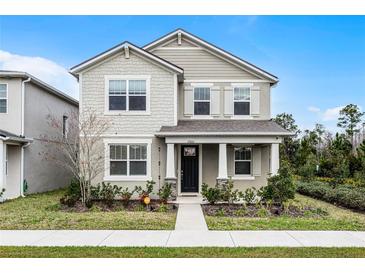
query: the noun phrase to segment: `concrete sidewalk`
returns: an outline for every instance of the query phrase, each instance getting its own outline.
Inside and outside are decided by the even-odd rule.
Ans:
[[[365,247],[365,232],[339,231],[233,231],[177,230],[173,231],[113,230],[0,230],[0,246],[116,246],[148,246],[171,247],[251,247],[285,247]]]

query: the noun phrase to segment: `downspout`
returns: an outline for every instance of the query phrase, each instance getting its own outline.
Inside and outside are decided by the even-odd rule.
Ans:
[[[24,129],[25,111],[25,83],[29,82],[31,81],[31,77],[27,77],[29,78],[23,81],[22,80],[21,97],[21,136],[24,137]],[[20,178],[20,193],[21,197],[25,197],[24,194],[24,148],[28,146],[29,146],[30,143],[26,143],[25,145],[22,145],[21,150],[21,168],[20,173],[21,171]]]

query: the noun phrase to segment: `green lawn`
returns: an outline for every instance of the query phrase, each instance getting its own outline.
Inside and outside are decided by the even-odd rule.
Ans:
[[[81,213],[60,211],[58,208],[60,198],[64,193],[63,189],[46,193],[29,195],[25,198],[20,198],[8,201],[0,205],[0,229],[80,229],[109,229],[113,230],[120,229],[131,230],[135,229],[154,230],[163,230],[174,229],[176,216],[176,213],[142,212],[130,212],[126,211],[110,212],[91,212]]]
[[[296,194],[296,198],[300,203],[313,205],[315,207],[319,207],[326,210],[329,213],[328,216],[318,217],[296,217],[296,218],[284,216],[267,218],[258,218],[236,217],[235,218],[225,217],[205,216],[209,229],[214,230],[365,230],[365,214],[357,213],[353,212],[353,211],[340,208],[322,201],[311,198],[298,194]]]
[[[170,248],[148,247],[0,247],[0,258],[7,258],[11,257],[16,258],[22,257],[31,258],[99,258],[111,257],[114,258],[205,258],[262,258],[353,258],[365,258],[365,248],[320,248],[304,247],[296,248],[274,247],[243,248],[239,247],[235,248],[215,248],[211,247],[199,248]]]

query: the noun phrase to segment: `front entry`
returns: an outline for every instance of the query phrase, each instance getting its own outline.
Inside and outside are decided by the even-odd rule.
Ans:
[[[199,193],[199,146],[193,145],[186,145],[181,147],[181,193]]]

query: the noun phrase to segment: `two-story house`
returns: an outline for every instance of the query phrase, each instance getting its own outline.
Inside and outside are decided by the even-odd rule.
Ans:
[[[275,174],[279,167],[279,146],[283,136],[291,134],[272,121],[270,107],[271,89],[278,81],[277,77],[250,63],[179,28],[141,48],[129,42],[124,42],[72,68],[70,72],[79,79],[80,89],[80,111],[87,108],[95,112],[100,118],[109,120],[111,126],[103,136],[105,151],[103,158],[105,162],[105,171],[96,181],[104,181],[132,188],[136,185],[144,185],[146,180],[155,180],[158,188],[165,182],[172,182],[176,187],[177,195],[200,195],[202,182],[214,186],[216,182],[224,181],[231,176],[237,188],[242,189],[252,186],[259,187],[265,185],[269,174]]]
[[[23,195],[27,187],[28,193],[42,192],[66,186],[72,175],[66,168],[59,165],[53,161],[48,161],[43,158],[46,153],[53,159],[63,158],[53,147],[57,145],[52,142],[48,146],[42,138],[49,137],[51,142],[55,136],[63,133],[67,134],[67,120],[72,112],[78,112],[78,101],[31,75],[25,72],[0,70],[0,190],[5,188],[3,199],[15,198]],[[53,128],[49,123],[48,114],[63,121],[62,128]]]

